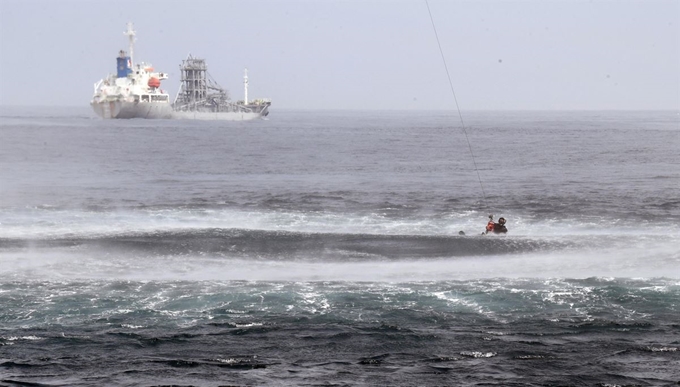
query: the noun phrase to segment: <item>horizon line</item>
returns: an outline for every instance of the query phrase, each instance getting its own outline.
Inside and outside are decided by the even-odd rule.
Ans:
[[[498,112],[532,112],[536,111],[551,112],[578,112],[590,111],[594,112],[599,111],[617,111],[621,112],[628,111],[632,112],[637,111],[671,111],[680,113],[680,107],[675,108],[514,108],[510,109],[506,108],[488,108],[484,109],[476,108],[461,109],[461,111],[476,112],[487,112],[491,111]],[[427,109],[417,108],[419,109],[409,108],[385,108],[373,109],[351,108],[310,108],[288,107],[276,107],[272,106],[270,109],[285,111],[349,111],[372,112],[394,112],[407,111],[416,112],[420,111],[425,112],[456,112],[452,109],[439,109],[433,108]],[[73,109],[77,108],[90,109],[89,105],[24,105],[0,104],[0,108],[66,108]]]

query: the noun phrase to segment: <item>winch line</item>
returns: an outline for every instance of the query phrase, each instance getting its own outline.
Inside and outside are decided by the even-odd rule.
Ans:
[[[483,197],[483,205],[486,206],[486,197],[484,188],[481,177],[466,129],[460,108],[457,99],[452,82],[450,74],[440,42],[434,20],[427,0],[425,0],[429,15],[436,39],[441,56],[446,72],[448,80],[460,120],[462,127],[469,149],[473,162],[474,166],[480,185]]]

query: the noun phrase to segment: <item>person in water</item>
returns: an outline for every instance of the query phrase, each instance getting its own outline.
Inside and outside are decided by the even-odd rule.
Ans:
[[[487,223],[486,230],[483,234],[487,234],[490,232],[497,233],[495,234],[502,233],[507,233],[507,229],[505,225],[506,221],[503,217],[499,218],[498,223],[494,222],[493,219],[493,215],[489,215],[489,222]]]

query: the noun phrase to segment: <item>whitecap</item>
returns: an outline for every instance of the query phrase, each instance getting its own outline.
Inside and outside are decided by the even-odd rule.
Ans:
[[[246,323],[242,324],[234,323],[235,327],[239,328],[248,327],[258,326],[262,326],[265,324],[261,323],[258,323],[255,322],[251,323]]]
[[[31,335],[32,336],[17,336],[3,337],[1,338],[7,341],[29,340],[40,340],[44,339],[44,338]]]
[[[679,349],[676,347],[648,347],[646,348],[652,352],[675,352]]]
[[[459,354],[462,356],[476,358],[490,358],[495,356],[498,354],[495,352],[489,352],[469,351],[464,351]]]

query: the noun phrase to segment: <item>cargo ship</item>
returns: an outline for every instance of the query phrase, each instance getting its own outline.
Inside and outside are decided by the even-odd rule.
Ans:
[[[150,63],[134,63],[134,49],[135,33],[132,23],[128,23],[124,33],[129,39],[129,52],[120,51],[117,59],[117,72],[108,76],[94,84],[94,94],[90,104],[97,115],[105,119],[138,118],[221,120],[248,120],[267,117],[271,103],[269,99],[248,99],[248,77],[246,68],[244,78],[244,100],[232,101],[227,91],[218,84],[208,72],[205,60],[190,56],[180,64],[181,80],[180,88],[172,104],[169,94],[161,88],[161,82],[169,77],[166,73],[156,72]]]
[[[127,53],[121,49],[117,58],[117,73],[109,75],[105,78],[94,84],[94,94],[90,104],[97,115],[105,119],[124,118],[172,118],[172,108],[169,95],[161,87],[161,81],[168,78],[166,73],[155,72],[151,64],[142,62],[134,63],[134,47],[135,33],[132,23],[127,23],[127,30],[123,33],[129,37],[129,49]]]

